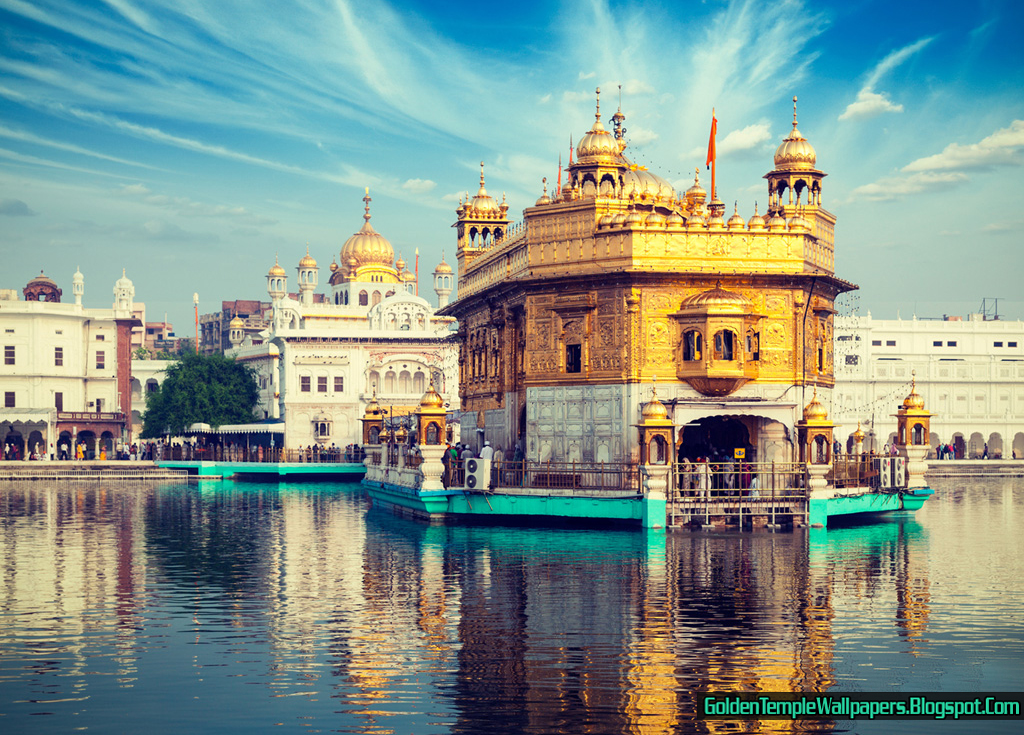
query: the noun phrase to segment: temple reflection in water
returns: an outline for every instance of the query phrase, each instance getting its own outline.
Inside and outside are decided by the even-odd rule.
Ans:
[[[177,679],[212,675],[202,666],[221,666],[252,686],[243,688],[247,697],[305,694],[308,706],[323,700],[359,732],[395,732],[395,718],[422,711],[454,732],[661,732],[693,728],[698,692],[737,690],[820,692],[835,686],[833,625],[836,597],[876,600],[911,652],[928,636],[930,596],[927,561],[906,538],[915,524],[889,524],[827,532],[829,542],[812,535],[677,534],[664,536],[615,531],[423,526],[366,506],[362,493],[348,488],[216,484],[211,489],[109,490],[92,487],[56,491],[27,486],[4,494],[0,604],[6,615],[4,686],[11,686],[11,658],[29,662],[45,651],[45,668],[26,663],[19,676],[56,680],[81,696],[97,687],[91,671],[112,668],[121,687],[134,686],[149,650],[202,644]],[[735,731],[737,723],[703,722],[698,729]],[[781,721],[761,723],[760,729],[792,730],[796,724]]]

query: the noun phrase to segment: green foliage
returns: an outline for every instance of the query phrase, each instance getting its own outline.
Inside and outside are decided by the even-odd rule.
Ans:
[[[206,423],[214,427],[225,424],[248,423],[254,420],[253,412],[258,399],[258,390],[253,372],[249,367],[218,354],[206,356],[185,351],[167,370],[167,376],[158,390],[148,394],[142,438],[155,438],[167,433],[179,434],[195,423]]]

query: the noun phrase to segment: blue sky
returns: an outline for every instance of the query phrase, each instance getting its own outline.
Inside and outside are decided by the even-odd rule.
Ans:
[[[454,255],[454,211],[460,193],[475,191],[481,159],[491,194],[506,194],[515,218],[541,194],[541,177],[555,178],[559,158],[593,121],[594,88],[601,85],[604,118],[614,113],[620,83],[631,157],[685,190],[704,158],[712,106],[718,111],[719,196],[749,217],[757,200],[763,210],[772,152],[790,128],[792,96],[799,96],[799,128],[815,147],[826,178],[823,203],[837,215],[837,274],[862,288],[847,304],[881,317],[965,314],[995,296],[1005,317],[1022,318],[1024,151],[1024,13],[1019,2],[681,2],[479,3],[222,0],[155,2],[144,0],[0,0],[0,288],[20,288],[42,269],[69,292],[76,265],[86,275],[86,305],[109,306],[114,281],[125,267],[153,322],[167,313],[181,336],[192,333],[192,292],[199,292],[202,312],[216,310],[223,299],[266,298],[264,277],[277,254],[291,276],[308,243],[326,283],[328,264],[361,223],[363,187],[371,187],[373,223],[409,261],[421,250],[421,286],[432,299],[428,274],[444,249],[451,263]]]

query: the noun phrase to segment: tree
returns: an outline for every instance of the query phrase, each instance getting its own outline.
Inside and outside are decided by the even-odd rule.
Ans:
[[[253,372],[249,367],[218,354],[206,356],[188,352],[179,356],[176,362],[167,369],[166,378],[158,389],[148,395],[141,438],[154,438],[166,433],[179,434],[195,423],[206,423],[214,427],[224,424],[251,422],[258,397],[258,390]]]

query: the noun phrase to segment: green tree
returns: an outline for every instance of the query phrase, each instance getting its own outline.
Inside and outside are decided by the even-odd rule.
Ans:
[[[258,390],[253,372],[249,367],[218,354],[206,356],[188,352],[180,355],[175,363],[168,368],[166,377],[159,389],[148,395],[141,438],[154,438],[166,433],[179,434],[195,423],[207,423],[213,427],[234,423],[247,423],[253,421],[253,411],[258,399]]]

